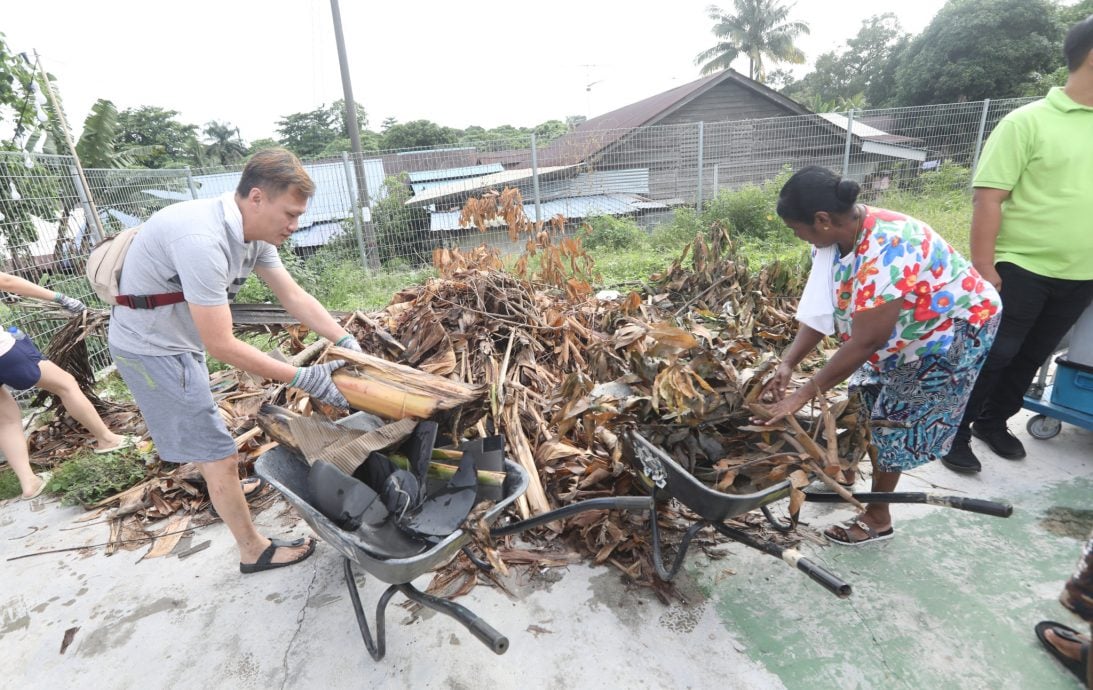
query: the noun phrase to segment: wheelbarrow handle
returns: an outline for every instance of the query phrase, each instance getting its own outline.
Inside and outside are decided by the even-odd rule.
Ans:
[[[974,498],[928,494],[927,503],[934,505],[943,505],[957,509],[999,517],[1011,517],[1014,508],[1011,504]]]
[[[867,492],[853,494],[854,498],[863,503],[905,504],[910,503],[926,504],[947,507],[999,517],[1008,517],[1012,515],[1013,507],[1007,503],[964,497],[943,495],[930,492]],[[806,502],[832,503],[843,502],[843,498],[837,493],[813,493],[805,492]]]
[[[848,598],[852,592],[852,587],[836,575],[820,565],[803,556],[794,549],[786,549],[782,554],[782,559],[802,572],[829,591],[840,598]]]
[[[490,530],[490,534],[495,537],[518,533],[528,529],[584,512],[592,510],[622,510],[632,512],[642,512],[654,510],[654,498],[647,496],[626,496],[624,497],[609,497],[595,498],[576,502],[522,521],[499,527],[495,527]]]

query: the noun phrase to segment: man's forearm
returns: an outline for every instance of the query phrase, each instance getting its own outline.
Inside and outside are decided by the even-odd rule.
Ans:
[[[336,342],[348,333],[314,297],[305,292],[301,292],[292,298],[283,302],[286,311],[312,330],[332,342]]]
[[[971,257],[973,265],[979,270],[994,266],[996,244],[1001,224],[1002,215],[1001,204],[993,200],[974,198],[973,203],[973,211],[970,238]]]
[[[14,275],[6,273],[0,273],[0,290],[22,296],[48,300],[53,299],[55,294],[53,291]]]
[[[263,378],[290,383],[296,374],[298,368],[269,356],[260,350],[233,337],[220,345],[208,347],[209,354],[219,360],[229,365]]]

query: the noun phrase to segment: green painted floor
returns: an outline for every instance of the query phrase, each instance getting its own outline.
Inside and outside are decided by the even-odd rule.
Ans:
[[[1079,687],[1076,680],[1043,651],[1032,630],[1036,622],[1046,618],[1080,627],[1080,622],[1056,602],[1063,583],[1073,570],[1083,542],[1093,526],[1093,478],[1075,477],[1010,496],[1016,510],[1008,520],[945,509],[930,509],[901,521],[899,507],[894,507],[896,538],[862,548],[802,546],[802,550],[853,585],[854,595],[842,601],[770,558],[738,569],[736,575],[715,581],[710,567],[691,570],[712,599],[725,626],[745,648],[748,656],[779,677],[787,688],[1025,688],[1070,690]]]

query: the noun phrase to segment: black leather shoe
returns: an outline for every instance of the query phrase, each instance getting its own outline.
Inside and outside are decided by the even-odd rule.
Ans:
[[[985,442],[994,453],[1002,458],[1015,460],[1026,457],[1026,452],[1021,441],[1012,434],[1007,428],[995,429],[981,429],[972,423],[971,430],[972,435]]]
[[[949,453],[942,457],[941,461],[943,465],[953,471],[960,473],[976,473],[981,471],[982,467],[980,462],[972,450],[968,442],[964,442],[954,441]]]

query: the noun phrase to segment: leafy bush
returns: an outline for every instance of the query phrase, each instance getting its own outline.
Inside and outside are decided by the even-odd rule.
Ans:
[[[129,449],[101,456],[88,451],[81,452],[57,468],[47,490],[53,493],[60,493],[64,504],[89,505],[133,486],[145,478],[146,468],[144,457],[136,449]]]
[[[587,218],[583,224],[584,237],[582,241],[585,249],[607,249],[624,250],[640,248],[645,245],[647,234],[631,219],[605,215],[595,215]]]

